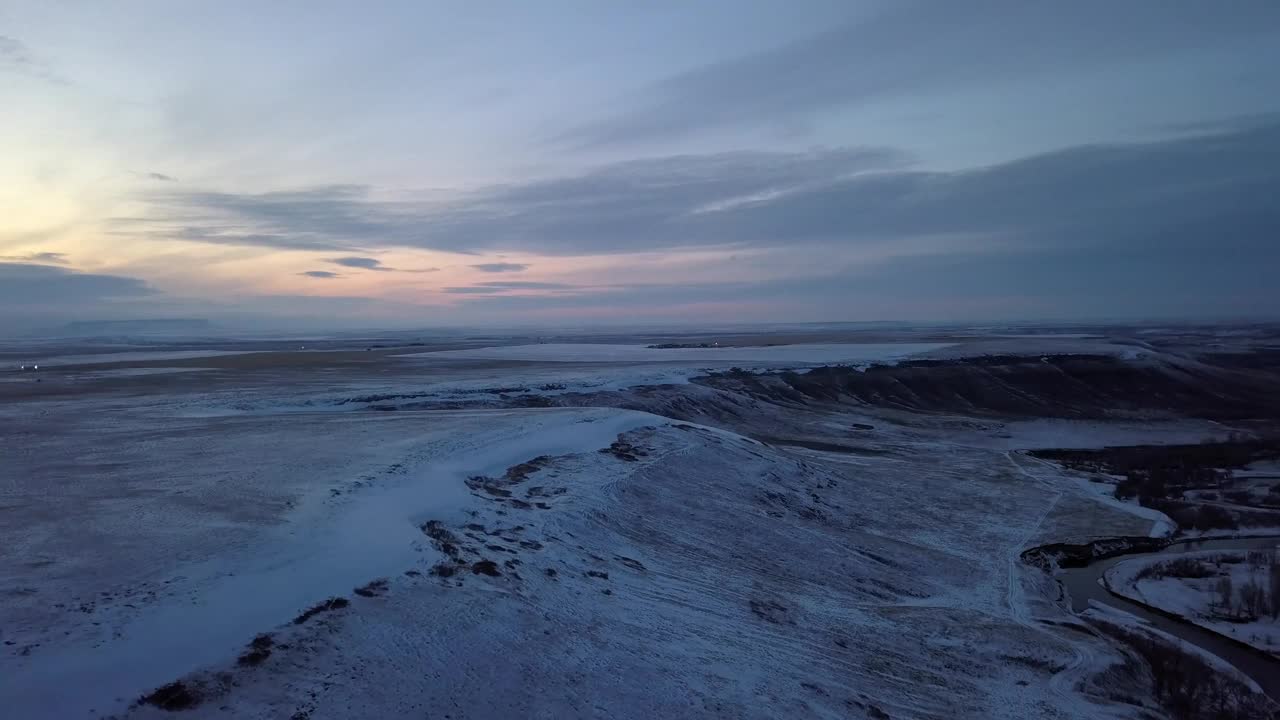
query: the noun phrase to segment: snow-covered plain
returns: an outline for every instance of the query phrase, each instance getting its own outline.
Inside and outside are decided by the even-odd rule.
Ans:
[[[694,362],[713,367],[738,363],[787,365],[860,364],[891,361],[947,347],[949,343],[865,343],[797,344],[758,347],[654,348],[642,345],[577,343],[547,343],[541,344],[516,345],[408,354],[402,357],[414,357],[557,362]]]
[[[0,405],[0,439],[7,454],[0,489],[0,701],[16,718],[169,717],[168,711],[134,701],[163,684],[181,680],[195,702],[181,717],[320,718],[693,717],[1136,718],[1151,710],[1116,702],[1089,679],[1122,657],[1107,639],[1064,627],[1075,622],[1051,578],[1019,561],[1031,544],[1095,534],[1147,534],[1154,523],[1123,506],[1103,504],[1078,476],[1015,452],[1057,436],[1083,442],[1140,433],[1143,438],[1180,438],[1193,431],[1187,424],[1036,424],[847,407],[788,410],[692,384],[653,382],[676,373],[757,362],[769,367],[889,361],[921,351],[899,345],[893,349],[737,348],[716,362],[575,358],[564,366],[500,364],[526,358],[425,354],[360,371],[177,374],[152,387],[139,375]],[[579,392],[583,408],[511,408],[516,399]],[[267,657],[238,661],[258,634],[270,634]],[[350,603],[303,619],[300,612],[333,596]],[[558,388],[574,377],[596,384]]]
[[[175,360],[245,354],[249,351],[217,350],[193,350],[189,351],[127,351],[108,353],[74,354],[43,357],[33,357],[28,360],[24,359],[22,365],[38,365],[42,367],[57,367],[79,365],[108,364],[142,361],[152,361]]]

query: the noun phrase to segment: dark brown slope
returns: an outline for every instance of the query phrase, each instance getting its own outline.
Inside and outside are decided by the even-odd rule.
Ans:
[[[839,401],[915,411],[1025,417],[1092,418],[1132,416],[1181,416],[1225,420],[1275,419],[1280,416],[1280,374],[1270,368],[1249,367],[1244,369],[1178,359],[1144,359],[1136,361],[1097,355],[1058,355],[1041,357],[991,356],[971,359],[910,361],[894,366],[874,366],[863,371],[846,367],[825,367],[803,372],[756,374],[740,371],[718,373],[695,381],[702,384],[775,402]]]

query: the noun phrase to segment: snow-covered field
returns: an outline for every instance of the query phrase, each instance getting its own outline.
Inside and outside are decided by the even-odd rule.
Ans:
[[[1280,620],[1266,608],[1256,616],[1241,607],[1240,591],[1249,583],[1257,584],[1269,601],[1273,590],[1269,581],[1270,561],[1260,565],[1248,563],[1245,553],[1213,551],[1179,553],[1176,557],[1183,560],[1199,562],[1212,573],[1204,578],[1176,577],[1140,577],[1146,568],[1167,565],[1172,556],[1162,555],[1138,558],[1121,562],[1106,573],[1106,584],[1112,591],[1188,619],[1198,625],[1257,648],[1280,656]],[[1230,602],[1224,605],[1222,584],[1225,579],[1229,584]],[[1280,557],[1279,549],[1271,551],[1273,557]]]
[[[195,350],[191,351],[124,351],[120,352],[64,355],[43,357],[36,356],[22,361],[23,365],[37,365],[43,367],[60,367],[64,366],[118,363],[140,361],[173,360],[246,354],[246,351],[210,350]]]
[[[795,344],[759,347],[658,348],[641,345],[578,343],[552,343],[502,346],[405,354],[401,357],[420,357],[434,359],[512,360],[551,362],[603,363],[690,362],[706,367],[729,367],[735,364],[790,366],[808,366],[826,364],[865,364],[894,361],[947,347],[947,343],[904,343]]]
[[[772,367],[892,361],[929,349],[900,343],[671,350],[545,345],[430,353],[340,370],[121,374],[0,404],[0,700],[5,713],[21,718],[168,717],[170,712],[138,698],[176,680],[168,699],[190,718],[601,717],[1136,718],[1151,710],[1115,701],[1091,678],[1123,658],[1113,641],[1079,629],[1051,578],[1019,560],[1032,544],[1106,534],[1148,534],[1157,520],[1105,501],[1077,475],[1017,452],[1055,438],[1085,445],[1125,437],[1178,440],[1208,429],[1195,423],[1001,421],[850,406],[787,408],[677,380],[702,368],[754,364]],[[583,407],[531,407],[570,392]]]

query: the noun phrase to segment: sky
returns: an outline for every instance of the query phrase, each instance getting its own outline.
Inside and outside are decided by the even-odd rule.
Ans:
[[[926,321],[1263,318],[1280,309],[1280,4],[1272,0],[1149,0],[1053,2],[924,0],[427,2],[3,0],[0,4],[0,333],[77,320],[195,317],[258,326],[408,327],[679,322]]]

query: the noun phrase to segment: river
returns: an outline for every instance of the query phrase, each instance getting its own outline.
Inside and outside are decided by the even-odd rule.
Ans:
[[[1150,611],[1143,605],[1112,594],[1099,582],[1107,570],[1123,561],[1142,556],[1176,556],[1181,553],[1209,550],[1238,551],[1275,548],[1280,540],[1274,537],[1259,538],[1239,538],[1183,541],[1154,552],[1133,552],[1097,561],[1085,567],[1062,569],[1057,576],[1067,590],[1074,612],[1086,610],[1092,601],[1116,608],[1142,619],[1160,630],[1194,644],[1230,663],[1257,683],[1269,697],[1280,703],[1280,661],[1260,651],[1247,648],[1214,632],[1204,629],[1189,622],[1179,621]]]

